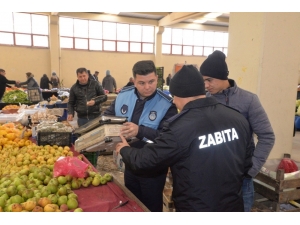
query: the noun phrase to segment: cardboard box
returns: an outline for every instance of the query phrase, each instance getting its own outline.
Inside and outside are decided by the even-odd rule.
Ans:
[[[75,142],[75,151],[80,152],[80,151],[97,144],[100,150],[102,144],[105,145],[108,141],[113,142],[120,142],[121,140],[119,137],[120,133],[120,130],[122,126],[121,124],[106,124],[100,126],[89,132],[79,137]]]

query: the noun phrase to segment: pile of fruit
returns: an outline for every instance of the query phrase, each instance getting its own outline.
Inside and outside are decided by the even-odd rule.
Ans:
[[[28,138],[32,136],[32,132],[31,129],[27,129],[22,125],[19,123],[7,123],[0,126],[0,176],[1,174],[1,168],[2,170],[1,160],[3,157],[1,153],[5,151],[4,148],[7,149],[13,149],[17,148],[16,152],[17,150],[18,152],[19,147],[27,146],[33,143]]]
[[[84,211],[79,206],[78,196],[73,190],[82,187],[87,187],[91,185],[96,186],[105,184],[112,179],[111,174],[106,174],[103,176],[91,170],[87,171],[87,178],[76,178],[69,175],[64,176],[60,176],[56,178],[53,177],[53,165],[44,165],[40,167],[34,166],[23,169],[17,173],[10,175],[2,176],[0,180],[0,212],[64,212],[69,211],[80,212]]]
[[[21,107],[17,105],[6,105],[6,106],[1,109],[3,110],[7,110],[14,109],[18,109]]]
[[[31,130],[27,130],[20,124],[9,123],[0,126],[0,212],[55,212],[74,211],[78,212],[83,211],[79,206],[78,197],[73,191],[75,189],[103,185],[112,180],[112,176],[109,174],[101,175],[93,171],[91,165],[87,168],[85,178],[76,178],[69,175],[53,177],[53,171],[54,165],[58,158],[62,156],[67,157],[73,157],[73,153],[68,146],[52,146],[48,145],[42,146],[38,146],[30,141]],[[78,158],[82,160],[83,156],[79,154]],[[23,132],[23,138],[20,137]]]
[[[296,101],[296,111],[295,115],[300,116],[300,106],[299,108],[300,104],[300,99],[299,99],[297,100]]]
[[[16,90],[24,91],[24,89],[23,88],[13,87],[9,88],[11,87],[6,87],[5,92],[5,93]]]

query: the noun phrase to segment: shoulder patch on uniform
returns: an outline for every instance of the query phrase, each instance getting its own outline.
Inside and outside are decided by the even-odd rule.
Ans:
[[[172,102],[173,100],[173,98],[163,92],[159,89],[157,89],[157,93],[162,97],[169,102]]]
[[[135,89],[135,86],[134,85],[130,85],[132,86],[123,87],[121,91],[120,92],[120,93],[134,89]]]

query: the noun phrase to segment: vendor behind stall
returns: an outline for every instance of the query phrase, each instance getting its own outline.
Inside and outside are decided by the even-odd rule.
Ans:
[[[23,82],[20,82],[19,85],[20,86],[24,87],[22,88],[28,88],[26,89],[37,87],[39,88],[39,86],[37,82],[34,78],[34,75],[30,72],[28,72],[26,73],[27,81]],[[24,86],[21,85],[26,85]]]
[[[6,73],[4,69],[0,69],[0,103],[1,101],[1,100],[4,94],[7,84],[17,84],[17,82],[13,80],[8,80],[6,77]]]
[[[46,74],[43,74],[42,78],[40,80],[40,87],[41,89],[45,89],[49,90],[50,88],[49,84],[52,84],[52,82],[51,82]]]
[[[60,80],[56,73],[54,72],[53,71],[50,81],[52,82],[51,85],[52,83],[52,88],[60,88]]]

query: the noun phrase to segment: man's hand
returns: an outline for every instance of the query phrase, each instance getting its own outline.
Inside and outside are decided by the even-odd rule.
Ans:
[[[69,114],[67,118],[68,121],[73,121],[73,115],[71,114]]]
[[[135,136],[138,134],[139,126],[131,122],[127,122],[125,123],[124,123],[121,129],[121,135],[122,135],[127,138],[137,137]]]
[[[129,145],[126,140],[121,134],[120,137],[122,142],[117,144],[116,147],[116,151],[118,155],[120,151],[123,147],[128,146],[129,146]]]
[[[87,102],[87,106],[93,106],[95,103],[95,101],[93,100],[91,100]]]

